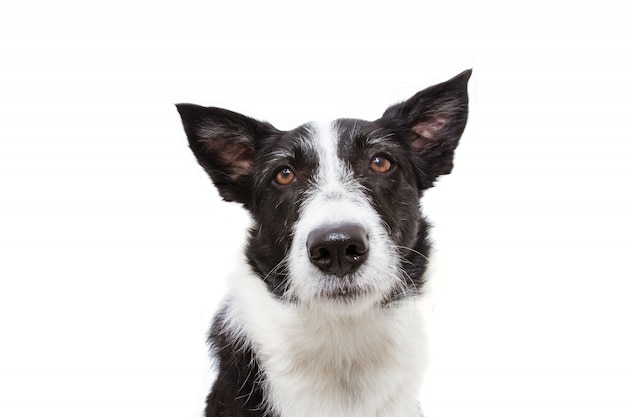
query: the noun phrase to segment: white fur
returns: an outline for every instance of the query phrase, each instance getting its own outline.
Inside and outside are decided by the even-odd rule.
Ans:
[[[258,357],[266,377],[264,382],[269,408],[282,417],[415,417],[420,415],[416,394],[423,370],[425,354],[422,317],[413,297],[386,307],[375,305],[353,315],[330,315],[327,311],[311,306],[283,302],[271,294],[265,285],[246,265],[232,279],[231,297],[227,301],[227,327],[233,336],[251,345]]]

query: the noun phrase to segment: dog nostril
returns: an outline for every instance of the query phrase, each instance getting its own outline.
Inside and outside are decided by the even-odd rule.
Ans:
[[[330,263],[331,259],[331,254],[329,250],[327,248],[323,247],[315,247],[310,253],[310,257],[311,259],[316,261],[317,262],[326,263],[326,262]]]
[[[311,232],[307,240],[307,245],[310,261],[324,272],[333,274],[340,277],[354,271],[360,267],[367,257],[369,246],[367,234],[364,229],[360,226],[352,224],[343,224],[338,226],[320,228]]]
[[[363,248],[359,248],[357,245],[353,244],[354,245],[349,245],[346,249],[346,256],[351,257],[356,257],[354,258],[361,256],[368,251]]]

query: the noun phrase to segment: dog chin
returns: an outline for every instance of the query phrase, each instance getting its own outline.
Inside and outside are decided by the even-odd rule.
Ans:
[[[359,316],[375,309],[380,303],[378,298],[371,295],[367,295],[356,298],[336,298],[318,297],[309,304],[310,309],[314,311],[321,316],[329,316],[335,318],[346,318]]]
[[[380,305],[384,297],[373,288],[360,285],[353,283],[347,283],[342,281],[349,281],[345,278],[332,277],[339,282],[336,282],[331,285],[326,285],[321,288],[316,296],[310,301],[309,306],[314,309],[318,310],[323,314],[346,316],[358,315]]]

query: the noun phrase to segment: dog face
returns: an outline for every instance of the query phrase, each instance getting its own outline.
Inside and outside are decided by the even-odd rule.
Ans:
[[[376,121],[341,119],[328,123],[308,123],[290,131],[281,131],[270,125],[227,110],[184,104],[178,106],[191,147],[199,163],[209,174],[224,199],[242,203],[251,213],[253,221],[247,248],[248,262],[272,293],[285,301],[321,307],[324,311],[355,313],[376,304],[385,304],[419,293],[428,256],[427,225],[420,212],[420,198],[424,190],[432,186],[437,177],[451,172],[454,151],[466,124],[468,102],[466,86],[472,71],[467,71],[450,80],[419,92],[409,100],[391,107]]]

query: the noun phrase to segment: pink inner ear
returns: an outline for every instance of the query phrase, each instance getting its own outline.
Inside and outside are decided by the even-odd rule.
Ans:
[[[231,167],[231,171],[229,175],[232,180],[236,180],[240,177],[250,174],[252,170],[252,166],[253,150],[243,144],[229,144],[224,146],[220,154],[221,158],[227,165]]]
[[[234,182],[241,176],[249,175],[252,171],[252,165],[255,151],[244,143],[232,142],[221,140],[216,141],[204,141],[205,145],[208,151],[217,155],[221,160],[229,169],[228,175]]]
[[[423,122],[420,122],[413,126],[412,131],[417,134],[421,137],[427,139],[435,139],[441,130],[444,128],[448,121],[445,117],[438,116]]]

